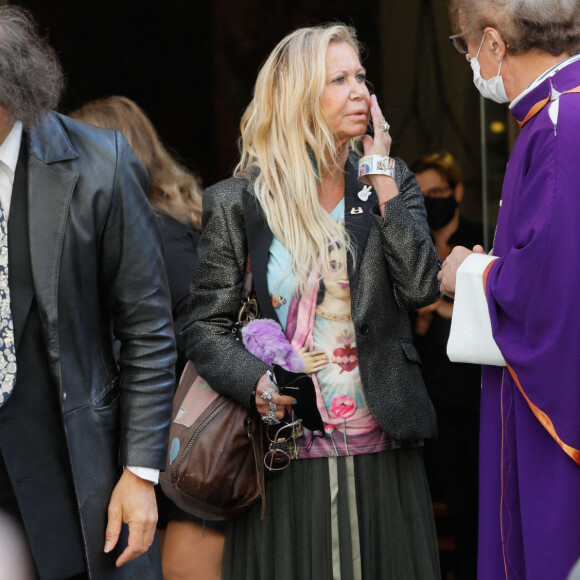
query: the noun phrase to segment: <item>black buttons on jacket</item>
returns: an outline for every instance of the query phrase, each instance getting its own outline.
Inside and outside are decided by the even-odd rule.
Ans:
[[[369,331],[369,327],[368,324],[364,323],[360,326],[360,331],[362,335],[367,335]]]

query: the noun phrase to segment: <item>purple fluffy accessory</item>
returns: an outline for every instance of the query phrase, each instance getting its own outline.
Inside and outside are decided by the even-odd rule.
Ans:
[[[265,318],[263,319],[256,319],[247,324],[241,331],[245,348],[252,354],[266,363],[271,366],[276,364],[291,372],[304,372],[305,366],[301,358],[287,339],[280,325],[275,320]]]

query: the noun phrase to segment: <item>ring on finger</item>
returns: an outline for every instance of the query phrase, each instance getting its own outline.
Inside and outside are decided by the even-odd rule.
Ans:
[[[390,128],[390,126],[389,124],[385,119],[381,124],[380,126],[383,132],[388,132]]]
[[[275,425],[280,423],[280,419],[279,421],[275,416],[274,412],[271,409],[266,415],[262,417],[263,422],[269,425]]]
[[[274,403],[270,401],[269,403],[270,409],[272,412],[276,412],[277,408],[277,405]]]
[[[277,392],[276,389],[272,388],[267,388],[269,389],[265,389],[261,395],[261,398],[267,401],[271,401],[272,395],[272,393],[276,393]]]

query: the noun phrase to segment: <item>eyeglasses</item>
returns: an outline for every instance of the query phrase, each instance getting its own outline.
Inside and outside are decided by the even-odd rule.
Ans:
[[[303,420],[299,419],[295,421],[281,426],[271,426],[266,430],[267,437],[270,443],[269,448],[264,457],[264,464],[267,469],[271,471],[277,471],[285,469],[290,464],[291,460],[297,457],[298,451],[295,440],[304,434],[300,425]]]
[[[467,33],[454,34],[456,35],[449,36],[449,39],[454,49],[458,54],[465,55],[469,53],[468,45],[466,39],[464,38]]]
[[[434,187],[424,192],[424,197],[429,198],[437,198],[448,197],[445,193],[452,190],[451,186],[445,187]]]

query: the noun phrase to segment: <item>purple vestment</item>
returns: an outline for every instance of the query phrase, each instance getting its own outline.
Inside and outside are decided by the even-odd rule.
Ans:
[[[484,367],[481,410],[479,580],[517,579],[522,580],[564,580],[580,555],[580,322],[577,317],[580,304],[580,93],[561,94],[556,126],[550,115],[551,100],[525,123],[511,155],[505,177],[493,254],[500,257],[490,265],[485,285],[494,338],[509,367]],[[580,60],[566,65],[522,97],[513,107],[512,114],[522,123],[537,102],[580,86]]]

